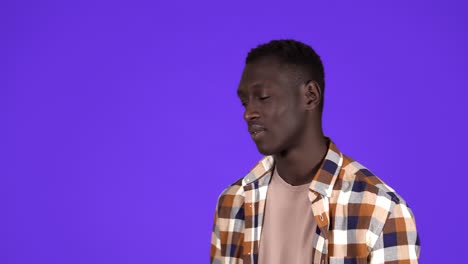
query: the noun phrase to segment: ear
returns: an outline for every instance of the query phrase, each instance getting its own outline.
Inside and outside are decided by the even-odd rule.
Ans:
[[[320,87],[316,81],[312,80],[306,83],[303,88],[303,92],[304,104],[306,110],[311,110],[318,109],[321,101],[322,95],[322,93]]]

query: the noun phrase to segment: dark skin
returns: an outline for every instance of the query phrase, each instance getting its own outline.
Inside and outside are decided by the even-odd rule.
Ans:
[[[249,131],[260,153],[273,156],[279,175],[287,182],[292,185],[302,185],[310,182],[317,171],[328,149],[328,143],[322,132],[320,104],[322,94],[318,85],[315,81],[298,81],[298,73],[293,71],[294,67],[286,67],[280,64],[275,57],[266,57],[246,65],[244,69],[238,90],[238,95],[245,109],[244,118],[248,125]]]

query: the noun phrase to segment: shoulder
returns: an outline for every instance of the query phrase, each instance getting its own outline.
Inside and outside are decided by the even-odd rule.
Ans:
[[[404,199],[391,187],[384,182],[371,171],[360,163],[347,156],[343,156],[343,164],[338,178],[334,187],[334,196],[332,196],[332,201],[336,206],[336,210],[335,214],[339,216],[340,210],[346,210],[348,218],[356,222],[355,228],[363,228],[367,230],[367,236],[369,239],[365,242],[372,248],[377,242],[378,236],[385,231],[384,227],[389,228],[397,228],[400,230],[415,230],[414,215]],[[352,224],[347,227],[353,226]]]
[[[341,180],[342,187],[347,186],[350,190],[352,195],[356,195],[367,196],[364,198],[370,198],[374,197],[373,201],[375,205],[380,205],[390,210],[394,205],[399,204],[406,205],[406,201],[391,187],[369,169],[357,161],[348,156],[343,155],[344,159],[342,170],[340,174],[339,180]],[[385,202],[386,206],[376,203],[379,202]],[[373,202],[364,200],[363,202]]]
[[[353,216],[358,219],[361,227],[366,226],[368,233],[372,239],[367,241],[372,248],[376,242],[378,237],[383,231],[385,226],[397,226],[402,230],[415,230],[414,221],[414,215],[404,199],[392,188],[365,166],[349,157],[343,155],[343,165],[336,183],[334,187],[334,195],[332,203],[336,203],[336,213],[345,208],[348,216]],[[405,221],[399,221],[395,222],[396,219],[405,219]],[[411,223],[413,226],[406,226]],[[402,227],[401,223],[405,223]]]
[[[242,183],[243,177],[226,188],[222,191],[218,198],[216,209],[217,216],[219,222],[219,219],[227,219],[225,220],[233,219],[237,219],[242,220],[244,217],[243,207],[244,203],[244,189]]]
[[[274,162],[272,156],[265,156],[253,166],[253,168],[244,176],[240,178],[226,188],[224,190],[220,195],[218,200],[220,204],[226,203],[231,204],[235,202],[243,201],[246,192],[258,189],[263,186],[267,183],[269,178],[263,176],[267,176],[273,167]]]
[[[270,156],[266,156],[259,161],[258,161],[252,169],[243,177],[238,179],[233,183],[223,190],[219,196],[218,200],[218,204],[217,209],[225,212],[230,211],[232,216],[232,211],[235,211],[242,207],[244,203],[246,194],[247,193],[258,190],[263,190],[266,188],[261,188],[266,186],[269,180],[270,173],[273,166],[273,158]]]
[[[242,177],[231,184],[224,189],[220,194],[218,198],[218,204],[225,204],[227,203],[232,204],[234,200],[238,200],[243,198],[244,197],[244,193],[243,182],[244,177]]]

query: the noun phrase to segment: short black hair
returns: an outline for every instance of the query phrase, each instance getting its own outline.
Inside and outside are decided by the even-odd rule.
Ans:
[[[299,41],[291,39],[283,39],[279,40],[273,40],[267,43],[258,46],[250,50],[246,59],[246,64],[252,63],[262,58],[269,57],[273,57],[278,59],[280,64],[285,65],[290,65],[296,67],[301,73],[298,78],[299,78],[301,82],[305,82],[309,80],[314,80],[319,86],[322,93],[322,97],[320,105],[320,111],[323,111],[323,103],[325,85],[323,64],[320,57],[313,48]]]

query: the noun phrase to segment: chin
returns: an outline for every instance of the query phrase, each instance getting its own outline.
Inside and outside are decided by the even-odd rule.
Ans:
[[[257,147],[258,150],[262,155],[267,156],[273,155],[277,153],[278,152],[274,147],[270,146],[265,146],[258,144]]]

